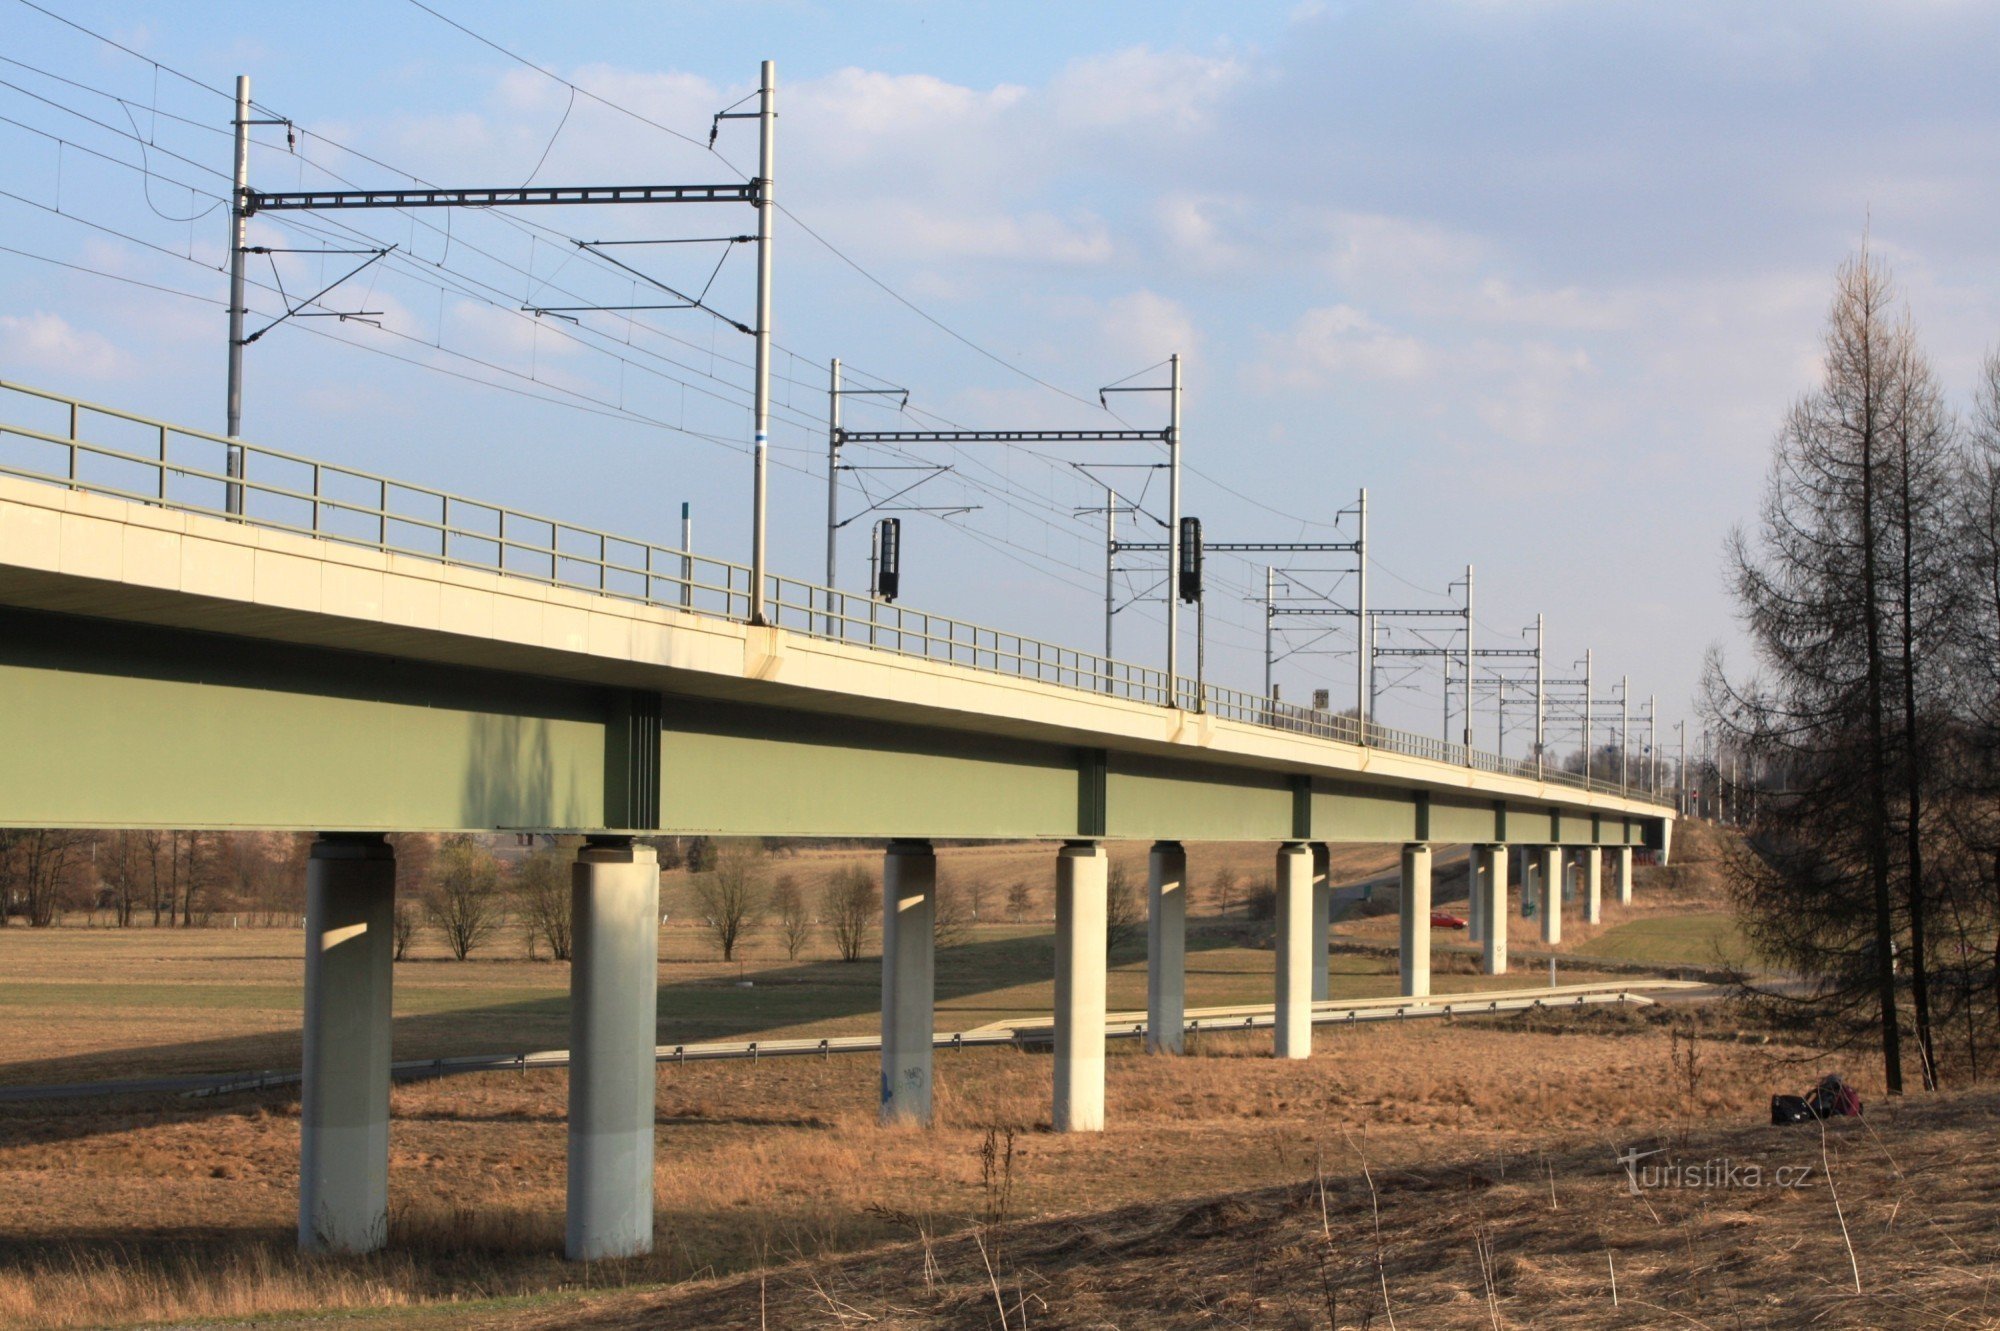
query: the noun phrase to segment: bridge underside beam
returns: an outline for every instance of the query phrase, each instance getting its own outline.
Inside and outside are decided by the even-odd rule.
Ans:
[[[1657,846],[1665,831],[1660,819],[1579,813],[1352,778],[1335,779],[967,731],[660,693],[255,638],[0,608],[0,700],[14,730],[0,752],[0,825],[395,831],[551,830],[893,838],[1492,843]]]

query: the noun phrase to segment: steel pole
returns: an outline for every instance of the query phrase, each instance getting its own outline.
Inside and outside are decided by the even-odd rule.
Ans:
[[[1115,517],[1118,498],[1114,490],[1106,486],[1106,546],[1104,647],[1106,682],[1106,692],[1113,691],[1111,664],[1114,658],[1115,574],[1116,535]]]
[[[1266,610],[1264,630],[1264,684],[1263,693],[1266,699],[1273,697],[1274,673],[1273,644],[1274,606],[1274,568],[1267,565],[1266,574],[1266,595],[1264,599]]]
[[[1376,705],[1376,688],[1371,666],[1367,681],[1368,687],[1367,710],[1368,716],[1372,718]],[[1364,615],[1367,625],[1365,634],[1371,659],[1375,645],[1376,623],[1373,616]]]
[[[694,575],[692,545],[691,503],[684,501],[681,507],[681,531],[680,540],[682,552],[681,568],[682,576],[681,604],[685,608],[693,605]]]
[[[1683,719],[1677,723],[1678,743],[1677,809],[1683,815],[1688,814],[1687,799],[1686,735],[1686,721]]]
[[[1657,741],[1657,724],[1656,695],[1649,695],[1647,716],[1648,782],[1649,789],[1657,794],[1659,783],[1658,779],[1659,767]]]
[[[1463,699],[1464,714],[1462,720],[1464,761],[1469,767],[1473,762],[1473,730],[1474,610],[1474,566],[1468,563],[1465,574],[1466,618],[1465,627]]]
[[[1536,768],[1538,780],[1545,775],[1545,698],[1544,675],[1544,616],[1538,612],[1536,623],[1535,679],[1536,683],[1534,725]]]
[[[1373,690],[1372,684],[1373,634],[1368,615],[1367,578],[1368,508],[1366,487],[1359,491],[1358,509],[1357,570],[1357,708],[1361,742],[1367,743],[1367,726],[1372,717]]]
[[[236,79],[235,114],[233,124],[234,150],[234,186],[229,213],[230,288],[227,393],[227,435],[233,441],[240,437],[241,424],[244,323],[246,312],[246,265],[249,126],[251,103],[249,77],[241,74]],[[227,448],[225,510],[232,515],[242,513],[242,488],[236,481],[242,474],[242,449],[233,442]]]
[[[825,586],[830,590],[836,586],[838,513],[837,489],[840,449],[841,362],[838,357],[831,359],[828,422],[828,466]]]
[[[1629,677],[1621,676],[1620,691],[1620,789],[1628,788],[1630,783],[1629,750]]]
[[[1585,693],[1582,723],[1583,739],[1583,773],[1584,785],[1587,790],[1591,782],[1592,759],[1594,668],[1594,649],[1587,648],[1585,662]]]
[[[1178,706],[1178,637],[1179,615],[1178,581],[1181,557],[1181,442],[1182,392],[1181,358],[1178,352],[1170,356],[1170,423],[1168,435],[1169,479],[1168,567],[1166,580],[1167,606],[1167,636],[1166,669],[1169,705]]]
[[[753,521],[750,580],[749,617],[752,624],[765,624],[766,526],[769,442],[772,242],[776,206],[774,201],[775,93],[774,62],[766,60],[761,64],[759,121],[760,137],[757,213],[757,275],[755,348]]]

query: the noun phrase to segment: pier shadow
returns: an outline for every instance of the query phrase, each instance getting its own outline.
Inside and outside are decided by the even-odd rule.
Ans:
[[[675,978],[672,961],[664,965],[657,1005],[657,1043],[668,1044],[763,1038],[811,1023],[873,1015],[881,1006],[881,962],[873,957],[853,962],[829,960],[743,968],[738,975]],[[292,1031],[178,1040],[61,1057],[0,1062],[0,1092],[138,1078],[253,1077],[260,1072],[297,1074],[301,1052],[301,1033]],[[296,1083],[192,1098],[177,1090],[10,1101],[0,1097],[0,1144],[63,1141],[125,1129],[158,1116],[180,1121],[240,1111],[247,1103],[282,1104],[297,1100]],[[399,1062],[475,1054],[507,1054],[568,1047],[568,993],[554,993],[527,1000],[397,1016],[392,1027],[392,1056]],[[951,1007],[1050,977],[1054,969],[1054,935],[1039,933],[1020,937],[978,940],[937,950],[935,974],[940,1029],[953,1029]],[[1204,951],[1244,945],[1241,929],[1190,927],[1187,951],[1191,960]],[[1144,958],[1142,944],[1114,953],[1114,966]],[[982,1016],[963,1022],[968,1030],[989,1020]],[[402,963],[478,967],[472,963]]]

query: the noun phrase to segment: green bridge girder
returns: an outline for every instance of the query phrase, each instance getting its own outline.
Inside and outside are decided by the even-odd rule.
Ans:
[[[1570,811],[1234,766],[744,703],[35,610],[0,610],[0,826],[452,831],[530,830],[880,838],[1218,840],[1663,845],[1663,820]]]

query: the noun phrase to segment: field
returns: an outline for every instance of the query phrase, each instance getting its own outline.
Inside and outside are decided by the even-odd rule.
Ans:
[[[476,1308],[534,1325],[756,1324],[736,1274],[769,1269],[778,1299],[810,1297],[808,1271],[888,1291],[902,1274],[918,1284],[867,1307],[930,1308],[906,1325],[998,1325],[964,1298],[966,1227],[997,1222],[1030,1310],[1062,1285],[1052,1253],[1061,1233],[1115,1234],[1119,1245],[1212,1204],[1223,1208],[1194,1226],[1224,1248],[1263,1224],[1296,1225],[1298,1187],[1323,1162],[1340,1224],[1352,1228],[1361,1159],[1385,1187],[1509,1164],[1511,1189],[1543,1167],[1615,1184],[1608,1142],[1758,1120],[1770,1090],[1794,1089],[1828,1064],[1821,1054],[1735,1033],[1725,1017],[1661,1008],[1321,1032],[1308,1065],[1269,1060],[1269,1037],[1205,1037],[1189,1058],[1148,1059],[1128,1041],[1112,1045],[1104,1135],[1050,1134],[1048,1057],[1011,1049],[939,1054],[935,1129],[884,1131],[875,1124],[875,1063],[867,1057],[662,1067],[658,1135],[659,1251],[649,1260],[580,1269],[561,1263],[565,1074],[490,1074],[398,1086],[392,1106],[392,1251],[355,1262],[302,1260],[293,1249],[298,1106],[284,1090],[206,1100],[130,1098],[0,1107],[0,1325],[76,1326],[373,1309],[359,1325],[458,1325]],[[295,930],[65,930],[0,932],[0,1015],[9,1033],[0,1078],[15,1085],[151,1072],[295,1066],[299,935]],[[736,966],[712,961],[672,882],[660,1011],[662,1038],[868,1030],[876,1020],[879,968],[815,955],[787,964],[766,937]],[[460,964],[429,957],[397,966],[397,1056],[562,1046],[567,966],[503,956]],[[1045,920],[981,924],[938,959],[941,1027],[1048,1010],[1052,952]],[[1190,928],[1191,1003],[1268,999],[1268,929],[1238,913]],[[1336,989],[1359,995],[1393,989],[1393,961],[1363,934],[1337,957]],[[1143,1008],[1144,964],[1136,953],[1118,958],[1110,1003]],[[833,1325],[842,1319],[795,1301],[768,1325]],[[1379,851],[1350,853],[1336,876],[1367,877],[1390,863]],[[1486,984],[1458,958],[1440,967],[1440,989]],[[1348,1271],[1341,1324],[1360,1324],[1364,1289]],[[1092,1304],[1074,1289],[1060,1297],[1108,1311],[1122,1297],[1110,1276]],[[1422,1226],[1408,1205],[1384,1214],[1415,1243]],[[1267,847],[1241,851],[1244,877],[1269,870]],[[701,1313],[663,1313],[657,1299],[693,1299]],[[923,1284],[926,1245],[948,1265]],[[1646,899],[1651,919],[1673,919],[1673,902]],[[1676,1064],[1692,1032],[1698,1054],[1691,1072]],[[1024,874],[1048,858],[1014,849]],[[1444,1196],[1460,1185],[1433,1181],[1416,1190]]]

